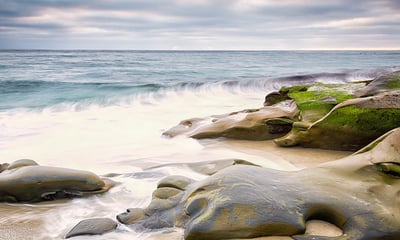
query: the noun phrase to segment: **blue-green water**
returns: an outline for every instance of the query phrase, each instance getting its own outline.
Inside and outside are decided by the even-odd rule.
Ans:
[[[275,78],[312,74],[319,74],[317,81],[347,81],[356,79],[371,78],[380,72],[400,67],[400,51],[255,51],[248,52],[228,51],[0,51],[0,109],[23,108],[43,108],[57,104],[66,103],[82,103],[115,104],[128,98],[144,93],[162,93],[167,90],[181,91],[182,89],[195,91],[203,87],[221,87],[228,91],[232,88],[264,88],[268,90],[275,87],[276,81],[270,81]],[[339,75],[324,75],[324,73],[334,73]]]
[[[100,196],[63,202],[34,204],[0,204],[0,228],[14,237],[13,231],[19,231],[17,226],[29,226],[28,233],[23,233],[24,239],[62,239],[71,228],[82,219],[97,217],[108,217],[113,219],[127,208],[146,207],[159,180],[166,176],[178,174],[199,180],[206,177],[186,167],[184,163],[223,159],[243,159],[271,168],[289,170],[298,169],[294,163],[304,161],[311,163],[336,159],[350,153],[318,151],[311,153],[303,149],[279,149],[268,141],[255,142],[219,139],[197,141],[186,137],[164,138],[162,132],[174,126],[184,119],[195,117],[202,117],[261,107],[266,93],[286,85],[309,82],[345,82],[371,79],[385,72],[400,70],[400,51],[264,51],[258,52],[190,51],[0,51],[0,163],[26,158],[36,160],[39,164],[88,170],[100,174],[115,173],[122,174],[111,179],[120,183],[108,193]],[[78,238],[102,240],[115,239],[182,239],[182,229],[166,229],[170,234],[165,236],[160,232],[148,232],[119,225],[118,231],[103,235]]]

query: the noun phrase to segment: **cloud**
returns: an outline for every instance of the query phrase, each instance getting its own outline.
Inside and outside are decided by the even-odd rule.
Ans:
[[[259,49],[269,49],[350,48],[358,41],[357,48],[400,48],[400,26],[400,3],[396,0],[329,0],[325,1],[309,0],[142,0],[93,1],[85,0],[18,0],[12,1],[0,0],[0,48],[63,48],[140,49]],[[331,39],[346,39],[335,42]]]

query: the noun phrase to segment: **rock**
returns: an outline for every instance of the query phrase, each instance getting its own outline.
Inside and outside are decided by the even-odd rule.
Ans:
[[[359,88],[365,84],[357,84],[353,83],[347,84],[328,84],[316,83],[313,85],[303,85],[288,87],[282,87],[279,92],[283,95],[291,99],[295,100],[298,107],[301,112],[301,120],[304,121],[312,122],[316,121],[325,115],[337,104],[350,99],[354,98],[353,94],[354,90]]]
[[[351,99],[335,106],[329,113],[319,120],[313,123],[294,123],[291,131],[286,135],[280,138],[275,139],[274,142],[280,146],[291,146],[300,145],[306,147],[313,147],[327,149],[356,151],[386,132],[400,126],[400,91],[392,91],[379,94],[371,97]]]
[[[378,94],[383,92],[392,91],[398,89],[400,89],[400,71],[396,71],[391,73],[385,74],[376,78],[365,87],[355,92],[356,96],[361,97],[370,96]]]
[[[108,218],[91,218],[93,219],[88,219],[80,221],[76,226],[67,233],[65,238],[67,238],[84,235],[94,235],[103,234],[109,232],[117,228],[117,223],[114,221]]]
[[[163,199],[167,199],[178,194],[182,192],[183,191],[176,188],[170,187],[161,187],[163,188],[158,188],[158,189],[154,191],[152,197],[154,198]]]
[[[10,170],[16,168],[18,168],[26,166],[34,166],[38,165],[34,160],[26,159],[22,159],[15,161],[9,165],[7,169]]]
[[[242,164],[243,165],[247,165],[260,166],[258,165],[253,163],[245,160],[239,159],[221,159],[223,160],[203,161],[199,162],[183,163],[176,163],[164,164],[153,167],[147,169],[145,170],[151,169],[169,166],[174,166],[185,167],[189,168],[194,171],[205,175],[212,175],[221,170],[230,166]],[[176,181],[176,176],[174,175],[172,180]],[[161,182],[169,180],[169,176]],[[182,187],[177,187],[178,189],[182,189]],[[186,180],[183,181],[189,181],[186,177]]]
[[[321,99],[322,102],[327,103],[336,103],[338,102],[337,99],[331,96],[327,96],[327,97]]]
[[[105,192],[115,184],[111,180],[103,179],[91,172],[69,169],[44,166],[40,166],[32,160],[19,160],[7,165],[9,166],[0,173],[0,201],[15,202],[37,202],[47,200],[51,200],[63,198],[82,197]],[[4,163],[2,166],[6,166]]]
[[[240,165],[228,167],[205,179],[188,185],[182,193],[163,200],[154,198],[148,207],[142,210],[135,210],[135,221],[121,221],[121,219],[129,219],[129,212],[120,214],[118,218],[121,222],[151,229],[167,227],[181,227],[185,229],[184,236],[185,240],[211,239],[238,239],[268,236],[290,236],[296,239],[331,239],[335,240],[388,239],[400,239],[400,216],[398,196],[400,188],[400,129],[398,128],[384,135],[371,144],[352,155],[343,159],[323,164],[316,167],[290,172],[244,165]],[[310,220],[320,220],[334,225],[343,231],[343,235],[331,238],[311,236],[306,233],[306,223]]]
[[[118,221],[124,224],[133,224],[145,218],[145,213],[144,209],[138,208],[128,208],[125,213],[120,214],[116,217]]]
[[[283,101],[290,99],[287,95],[287,92],[286,94],[281,92],[272,92],[265,96],[264,106],[272,106]]]
[[[5,164],[0,164],[0,173],[4,171],[5,169],[6,171],[9,165],[8,163],[3,163]]]
[[[163,179],[158,183],[157,188],[174,188],[180,190],[184,190],[187,186],[193,182],[193,180],[189,178],[183,176],[171,175],[173,176],[169,176]]]
[[[217,115],[206,118],[195,118],[182,121],[180,124],[163,133],[164,135],[172,137],[179,135],[186,135],[195,138],[213,138],[224,137],[237,139],[256,140],[263,140],[272,139],[283,135],[290,131],[292,122],[298,120],[299,111],[296,106],[293,100],[288,100],[272,106],[268,106],[258,109],[245,110],[238,112],[234,112],[229,114]]]

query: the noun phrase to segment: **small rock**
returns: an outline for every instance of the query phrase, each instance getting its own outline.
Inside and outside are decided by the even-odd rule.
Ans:
[[[88,219],[80,221],[80,222],[67,233],[66,238],[83,235],[94,235],[103,234],[109,232],[113,230],[117,227],[117,223],[114,221],[108,218],[91,218],[93,219]]]
[[[166,188],[166,187],[170,188],[174,188],[180,190],[184,190],[187,186],[193,182],[193,180],[189,178],[183,176],[171,175],[173,176],[169,176],[163,179],[157,184],[157,188]]]
[[[337,99],[331,96],[330,96],[323,98],[321,101],[324,103],[337,103],[338,102]]]

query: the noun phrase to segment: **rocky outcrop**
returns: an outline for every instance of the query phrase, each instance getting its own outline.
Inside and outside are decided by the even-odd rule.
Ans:
[[[370,96],[378,94],[384,92],[396,90],[396,89],[400,89],[400,71],[396,71],[396,72],[389,73],[378,77],[374,79],[365,87],[355,92],[355,95],[361,97]]]
[[[188,240],[213,239],[251,238],[265,236],[291,236],[295,239],[332,239],[336,240],[359,239],[400,239],[400,218],[398,196],[400,189],[400,129],[395,129],[384,135],[366,147],[346,158],[310,168],[292,172],[281,171],[253,166],[239,165],[228,167],[201,181],[191,183],[190,179],[178,177],[176,182],[173,176],[159,184],[155,192],[164,191],[170,193],[161,196],[155,193],[149,206],[145,209],[133,208],[117,216],[120,223],[154,229],[169,227],[181,227],[185,229],[184,238]],[[343,230],[343,235],[331,238],[310,236],[305,233],[305,222],[312,219],[328,222]]]
[[[385,92],[371,97],[359,98],[348,100],[334,107],[329,113],[319,120],[313,123],[302,122],[294,123],[291,132],[280,138],[275,139],[274,142],[280,146],[291,146],[300,145],[306,147],[311,147],[327,149],[348,150],[357,150],[380,136],[390,130],[400,126],[400,91],[393,91],[391,92]]]
[[[0,178],[0,201],[13,202],[35,202],[65,198],[82,197],[105,192],[112,187],[114,183],[107,179],[103,179],[91,172],[62,168],[43,166],[38,165],[35,161],[27,159],[22,159],[9,164],[6,163],[1,165]]]
[[[256,140],[262,140],[273,139],[283,135],[290,131],[293,122],[298,120],[299,111],[296,106],[293,100],[287,100],[272,106],[268,106],[258,109],[245,110],[221,115],[216,115],[205,118],[195,118],[182,121],[180,124],[163,133],[164,135],[172,137],[179,135],[186,135],[195,138],[213,138],[224,137],[237,139]]]
[[[339,150],[349,150],[354,151],[359,149],[385,132],[400,126],[399,120],[399,102],[398,98],[400,86],[400,72],[391,72],[378,77],[370,81],[364,81],[342,84],[328,84],[316,83],[287,87],[282,87],[279,91],[269,93],[265,98],[264,107],[257,109],[245,110],[228,114],[216,115],[205,118],[196,118],[185,120],[178,125],[165,132],[164,135],[172,137],[179,135],[184,135],[195,138],[214,138],[221,137],[250,140],[263,140],[274,139],[279,146],[291,146],[300,145],[306,147],[310,147]]]

